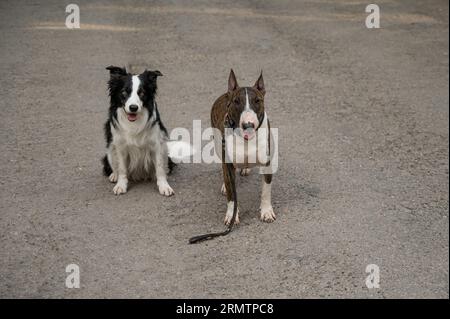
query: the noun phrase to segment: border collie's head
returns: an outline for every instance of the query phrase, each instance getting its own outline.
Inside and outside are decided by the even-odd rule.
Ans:
[[[113,112],[113,116],[116,117],[118,111],[122,108],[126,115],[128,121],[133,122],[145,113],[145,108],[148,112],[148,119],[153,112],[154,104],[154,99],[157,88],[157,77],[162,75],[160,71],[150,71],[146,70],[137,76],[127,72],[125,68],[110,66],[106,68],[110,73],[110,79],[108,83],[109,94],[111,99],[111,111]]]

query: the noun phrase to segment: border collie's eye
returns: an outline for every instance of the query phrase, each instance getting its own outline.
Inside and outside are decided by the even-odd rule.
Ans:
[[[259,104],[262,100],[260,98],[256,98],[255,101],[256,104]]]
[[[128,93],[126,92],[128,91],[124,90],[122,92],[122,96],[125,97],[126,97]]]
[[[234,103],[237,104],[239,104],[239,100],[237,97],[235,100],[234,98]]]

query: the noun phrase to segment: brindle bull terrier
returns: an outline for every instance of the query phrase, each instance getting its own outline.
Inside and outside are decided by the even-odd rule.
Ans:
[[[222,160],[224,183],[221,190],[227,197],[227,209],[224,222],[227,226],[232,222],[234,205],[233,196],[233,189],[235,192],[235,169],[240,169],[240,174],[244,176],[248,175],[251,167],[260,166],[268,166],[270,162],[270,144],[274,145],[270,130],[269,120],[264,107],[265,88],[262,72],[253,87],[239,87],[233,70],[231,69],[228,82],[228,92],[219,97],[214,103],[211,112],[211,126],[221,132],[222,136],[215,136],[216,150],[222,150],[222,154],[218,154]],[[272,173],[262,174],[263,179],[260,212],[260,219],[265,222],[273,222],[276,218],[271,202],[271,189]],[[226,162],[227,155],[233,165],[234,169],[229,172]],[[239,213],[238,209],[234,223],[239,223]],[[227,134],[230,130],[226,128],[232,128],[232,134]]]
[[[263,177],[263,183],[260,210],[261,221],[273,222],[276,217],[271,204],[271,192],[272,170],[271,164],[276,146],[270,128],[268,117],[264,108],[265,89],[262,72],[253,87],[239,87],[233,70],[231,69],[228,82],[228,92],[219,97],[214,103],[211,112],[211,123],[214,130],[215,151],[221,160],[224,179],[221,192],[227,194],[227,210],[224,221],[228,227],[226,231],[195,236],[189,239],[189,243],[192,244],[229,234],[234,224],[239,222],[235,177],[235,170],[239,169],[242,176],[248,175],[251,167],[259,166]]]

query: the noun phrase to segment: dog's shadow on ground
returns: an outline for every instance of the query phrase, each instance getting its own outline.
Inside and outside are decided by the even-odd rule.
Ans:
[[[294,207],[308,208],[312,203],[318,201],[321,193],[320,188],[313,184],[309,183],[301,183],[303,176],[293,176],[293,172],[290,172],[288,177],[284,172],[280,172],[273,175],[272,200],[272,204],[277,215],[277,217],[281,217],[290,211]],[[226,195],[221,194],[221,188],[223,181],[223,175],[220,167],[218,166],[217,170],[203,170],[196,176],[192,182],[200,186],[195,191],[203,198],[202,203],[198,203],[197,200],[191,199],[197,203],[197,214],[205,215],[200,218],[212,219],[211,209],[214,211],[213,216],[219,216],[221,220],[226,210]],[[244,225],[251,224],[256,220],[259,220],[259,210],[261,198],[261,192],[263,177],[259,172],[259,168],[253,168],[248,176],[241,176],[239,170],[236,171],[236,184],[237,198],[240,211],[240,223]],[[174,181],[174,187],[178,188],[183,186],[177,184],[186,182],[186,179],[179,170],[171,177]],[[198,194],[192,194],[193,199]],[[206,209],[200,209],[205,205]]]

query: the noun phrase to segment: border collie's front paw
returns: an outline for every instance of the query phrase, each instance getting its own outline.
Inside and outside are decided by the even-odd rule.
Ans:
[[[168,183],[163,184],[159,185],[158,184],[159,192],[160,194],[166,196],[170,196],[174,195],[174,191],[173,190]]]
[[[263,222],[267,222],[269,223],[273,222],[276,218],[276,216],[273,210],[273,207],[271,206],[267,206],[269,207],[261,207],[261,213],[260,218]]]
[[[250,174],[251,170],[250,168],[244,168],[240,170],[240,175],[243,176],[248,176]]]
[[[115,195],[125,194],[127,191],[127,185],[123,183],[118,183],[114,186],[113,191]]]
[[[109,181],[112,183],[116,183],[118,179],[118,177],[116,173],[111,173],[109,177]]]

